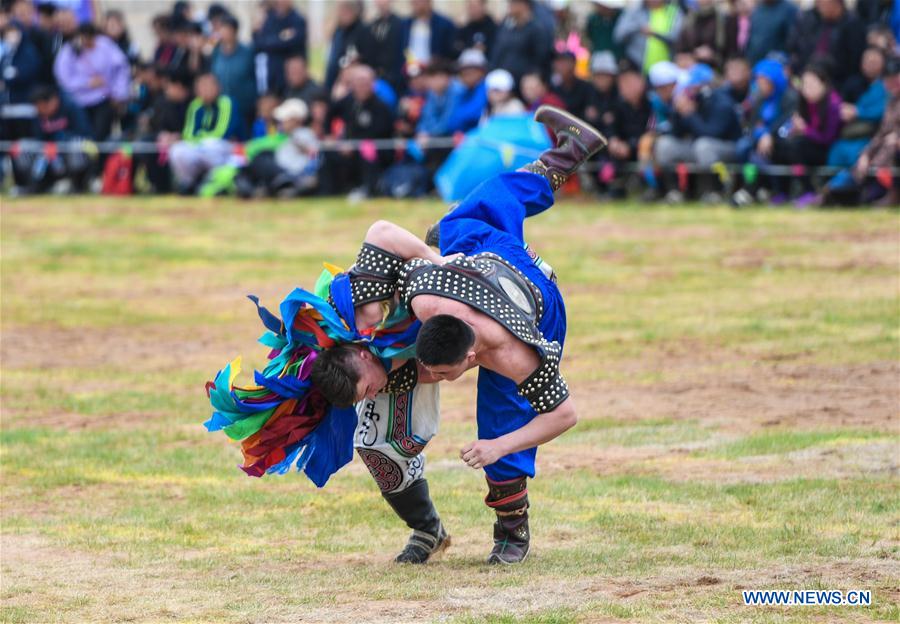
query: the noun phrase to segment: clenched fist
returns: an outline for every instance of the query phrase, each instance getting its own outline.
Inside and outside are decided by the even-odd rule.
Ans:
[[[478,440],[463,447],[460,452],[460,457],[467,465],[475,469],[479,469],[494,463],[500,459],[504,454],[495,440]]]

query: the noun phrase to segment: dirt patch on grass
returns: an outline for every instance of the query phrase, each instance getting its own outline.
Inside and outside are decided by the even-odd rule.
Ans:
[[[640,385],[612,382],[576,384],[573,394],[581,398],[581,414],[586,418],[601,416],[625,421],[664,417],[679,420],[695,420],[726,432],[747,433],[766,427],[783,426],[812,430],[824,427],[856,427],[900,433],[898,406],[900,399],[900,363],[888,362],[860,365],[833,366],[756,362],[751,367],[705,372],[698,370],[697,360],[663,356],[654,360],[654,369],[665,370],[672,381]]]
[[[781,454],[727,459],[697,456],[696,451],[722,445],[745,436],[786,429],[817,432],[848,429],[900,434],[900,420],[898,412],[900,364],[893,362],[848,366],[801,365],[782,361],[764,362],[725,373],[717,371],[681,375],[685,362],[677,357],[667,357],[657,365],[664,366],[676,381],[639,385],[608,382],[573,384],[573,395],[578,398],[582,421],[598,418],[621,421],[623,427],[639,426],[644,420],[694,424],[699,431],[709,432],[704,439],[686,442],[596,446],[551,444],[540,450],[541,471],[558,472],[582,468],[601,474],[632,473],[651,473],[674,479],[724,482],[771,481],[801,477],[851,477],[898,474],[898,459],[895,440],[880,440],[814,447]]]
[[[38,536],[4,534],[2,538],[3,606],[40,609],[37,605],[46,605],[46,611],[35,610],[36,621],[101,621],[114,622],[176,620],[193,611],[196,616],[199,608],[210,600],[208,594],[171,569],[130,567],[123,561],[115,558],[57,546]]]

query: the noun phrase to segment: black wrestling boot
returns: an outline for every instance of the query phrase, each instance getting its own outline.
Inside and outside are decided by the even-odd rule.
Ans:
[[[593,126],[569,113],[553,106],[542,105],[536,111],[533,119],[542,123],[556,135],[557,146],[542,153],[538,160],[524,166],[519,170],[528,171],[546,177],[554,191],[558,190],[581,165],[607,145],[607,138]]]
[[[427,480],[423,478],[414,482],[411,486],[397,493],[383,493],[384,497],[397,514],[413,531],[404,549],[394,560],[398,563],[423,564],[432,556],[446,549],[450,544],[450,537],[445,530],[430,498]]]
[[[487,560],[488,564],[514,564],[523,562],[527,557],[530,546],[530,537],[528,517],[527,477],[498,482],[487,479],[489,491],[484,503],[495,510],[497,518],[493,529],[494,546]]]

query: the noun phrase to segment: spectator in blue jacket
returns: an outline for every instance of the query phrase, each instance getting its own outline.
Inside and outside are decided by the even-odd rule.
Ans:
[[[434,11],[432,0],[411,0],[411,16],[404,21],[402,40],[402,46],[408,58],[420,63],[429,63],[433,56],[451,60],[456,58],[454,43],[456,35],[456,27],[450,19]]]
[[[827,162],[828,166],[849,167],[853,165],[877,130],[885,111],[889,97],[882,78],[886,63],[886,57],[880,49],[868,48],[863,55],[860,72],[860,77],[868,83],[862,92],[842,103],[840,112],[843,125],[840,137],[831,147]]]
[[[307,58],[307,24],[305,18],[295,10],[291,0],[273,0],[263,23],[253,34],[253,42],[256,52],[266,54],[266,78],[262,86],[263,90],[280,91],[284,88],[284,62],[288,57],[299,55]]]
[[[483,52],[479,49],[474,48],[463,51],[459,58],[458,67],[458,77],[461,88],[458,94],[456,104],[448,121],[447,129],[449,133],[467,132],[477,126],[488,104],[487,93],[484,80],[487,72],[487,61]]]
[[[232,99],[221,93],[220,86],[214,74],[206,72],[195,79],[195,97],[188,107],[181,141],[174,144],[168,153],[173,175],[179,192],[183,194],[192,193],[205,175],[212,169],[227,162],[233,151],[231,142],[240,138],[240,121]]]
[[[736,157],[736,143],[742,132],[736,107],[727,90],[713,88],[714,72],[708,65],[698,64],[690,69],[684,82],[677,86],[673,105],[675,110],[672,120],[674,134],[659,136],[654,147],[656,162],[665,167],[672,167],[679,163],[697,164],[702,169],[708,169],[718,162],[733,162]],[[714,202],[722,199],[713,191],[715,176],[711,173],[700,173],[697,177],[699,190],[705,201]],[[670,202],[677,199],[674,195],[669,197]]]
[[[428,83],[428,92],[417,127],[417,136],[421,138],[449,136],[451,133],[449,123],[452,117],[458,100],[464,88],[460,83],[453,79],[453,67],[446,61],[436,60],[427,67],[426,72]]]
[[[745,52],[750,63],[754,65],[767,56],[772,52],[779,52],[783,53],[787,51],[788,39],[797,16],[797,6],[789,0],[762,0],[753,11],[750,18],[750,30]]]
[[[738,141],[738,160],[742,162],[750,161],[756,164],[767,164],[771,158],[774,141],[780,129],[789,121],[796,110],[798,102],[797,93],[790,88],[787,75],[787,68],[780,62],[774,59],[765,59],[756,64],[753,71],[754,79],[750,97],[750,107],[746,135]]]
[[[246,136],[246,132],[255,114],[255,104],[257,93],[254,55],[250,48],[237,40],[239,24],[236,18],[229,14],[218,18],[216,31],[219,41],[212,53],[210,69],[219,82],[222,92],[234,101],[244,132],[241,136]]]

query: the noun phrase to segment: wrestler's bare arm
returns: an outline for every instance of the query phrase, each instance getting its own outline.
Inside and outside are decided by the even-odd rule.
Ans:
[[[437,314],[451,314],[473,325],[485,350],[478,356],[477,364],[511,379],[517,383],[522,383],[540,364],[540,359],[534,348],[519,340],[500,324],[463,303],[431,295],[421,295],[412,300],[411,305],[416,316],[424,321]],[[494,463],[503,456],[543,444],[559,436],[577,423],[577,415],[572,398],[568,398],[552,411],[538,415],[523,427],[492,440],[478,440],[463,447],[460,454],[463,460],[475,469]]]
[[[438,264],[444,264],[444,258],[412,233],[396,224],[383,220],[379,220],[372,224],[366,234],[365,242],[377,246],[406,260],[417,258],[422,258]]]

